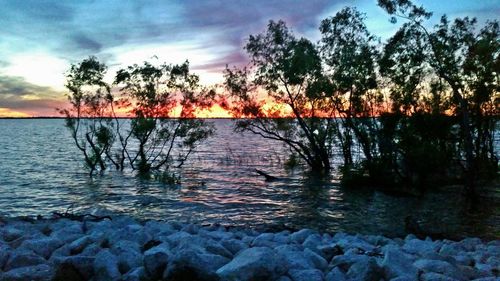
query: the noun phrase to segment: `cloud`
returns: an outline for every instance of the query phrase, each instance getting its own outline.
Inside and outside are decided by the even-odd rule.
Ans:
[[[56,91],[49,87],[38,86],[25,81],[22,77],[0,75],[0,108],[3,108],[6,113],[8,109],[13,112],[22,112],[27,113],[30,115],[35,115],[39,114],[44,115],[56,115],[56,108],[60,108],[66,106],[67,102],[65,100],[63,92]]]

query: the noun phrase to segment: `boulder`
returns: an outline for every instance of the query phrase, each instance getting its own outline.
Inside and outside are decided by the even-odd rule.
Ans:
[[[336,244],[329,244],[327,245],[322,245],[318,247],[319,252],[323,258],[324,258],[328,261],[329,261],[335,256],[339,255],[343,255],[344,253],[343,249],[338,245]]]
[[[53,280],[54,274],[53,269],[49,265],[45,264],[37,264],[39,265],[28,266],[16,268],[9,271],[0,276],[1,281],[24,281],[28,280],[33,281],[49,281]]]
[[[225,257],[204,252],[197,249],[181,249],[174,253],[169,261],[167,268],[163,276],[163,280],[190,280],[209,281],[218,279],[215,271],[231,260]]]
[[[146,272],[144,267],[140,267],[133,269],[128,272],[122,276],[122,281],[140,281],[147,280],[147,277]]]
[[[227,240],[223,240],[221,241],[221,245],[231,252],[234,256],[235,255],[242,250],[247,249],[248,247],[248,245],[240,240],[238,239],[229,239]]]
[[[312,234],[307,237],[302,244],[305,248],[308,248],[314,251],[319,253],[318,247],[322,244],[322,239],[320,235],[318,234]]]
[[[74,256],[57,258],[53,260],[55,271],[55,277],[54,281],[76,280],[89,280],[93,276],[94,272],[94,266],[95,256],[84,256],[80,255],[78,256]]]
[[[405,277],[411,279],[416,279],[417,277],[418,269],[413,265],[414,259],[412,256],[402,252],[397,246],[386,246],[384,252],[384,258],[381,264],[387,278],[390,279],[398,277]]]
[[[1,271],[8,260],[10,255],[10,253],[12,250],[8,245],[0,243],[0,271]]]
[[[154,247],[153,247],[145,252],[144,251],[143,262],[146,272],[151,278],[155,280],[159,279],[162,275],[167,265],[170,256],[172,255],[169,247],[168,243],[163,243]]]
[[[382,269],[378,265],[375,258],[369,258],[367,259],[363,259],[351,265],[346,275],[348,279],[353,280],[364,280],[366,281],[383,279],[384,274]]]
[[[217,270],[217,274],[223,281],[242,281],[259,280],[276,279],[287,271],[287,267],[285,262],[281,256],[276,252],[269,248],[263,247],[257,247],[244,250],[237,255],[232,261]]]
[[[71,242],[68,247],[71,255],[76,255],[82,253],[85,248],[90,244],[94,242],[92,238],[89,236],[84,236]]]
[[[290,237],[291,242],[301,244],[307,239],[307,237],[311,235],[316,233],[316,232],[310,229],[304,229],[300,230],[291,234]]]
[[[347,280],[344,272],[342,272],[338,267],[334,267],[327,275],[326,274],[325,281],[343,281]]]
[[[11,251],[8,259],[4,267],[4,271],[9,271],[15,268],[25,267],[29,266],[33,266],[46,263],[46,260],[42,257],[29,250],[16,249],[16,250]]]
[[[314,252],[308,248],[307,247],[304,251],[304,255],[307,259],[311,261],[315,268],[321,270],[321,271],[325,270],[328,266],[328,262],[321,256]]]
[[[425,272],[432,272],[446,275],[457,280],[461,280],[464,276],[459,272],[458,268],[445,261],[440,260],[420,259],[422,260],[417,260],[413,265],[419,269]]]
[[[402,250],[408,253],[413,254],[417,254],[421,256],[423,256],[428,253],[434,253],[438,251],[440,247],[438,244],[431,241],[416,239],[410,239],[406,241],[402,248]]]
[[[104,249],[97,254],[93,263],[94,271],[94,281],[101,281],[118,280],[121,276],[118,265],[118,260],[116,256],[111,253],[108,249]]]
[[[291,270],[287,273],[291,278],[294,281],[323,281],[324,279],[322,271],[315,269],[310,269],[308,270]]]
[[[268,247],[272,248],[278,245],[278,243],[274,241],[273,242],[274,238],[275,235],[272,233],[263,233],[254,238],[254,239],[251,244],[252,247]]]
[[[46,237],[47,238],[33,239],[23,241],[19,248],[19,249],[23,249],[30,250],[46,259],[48,259],[55,250],[60,247],[64,244],[64,241],[58,240],[54,238]]]

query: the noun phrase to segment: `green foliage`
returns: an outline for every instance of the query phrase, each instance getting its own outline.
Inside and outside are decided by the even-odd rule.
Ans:
[[[122,171],[127,165],[141,176],[147,176],[151,173],[160,174],[161,179],[170,182],[174,177],[168,177],[172,165],[180,168],[199,144],[212,135],[214,131],[213,126],[202,120],[193,119],[196,110],[209,107],[213,99],[213,93],[198,86],[199,77],[190,73],[188,62],[178,65],[155,65],[146,61],[143,65],[133,65],[118,71],[114,83],[119,98],[115,100],[110,86],[103,81],[106,66],[92,57],[71,68],[68,75],[67,87],[70,91],[69,97],[73,109],[63,111],[67,116],[66,125],[70,130],[77,146],[84,154],[86,166],[90,169],[90,175],[98,168],[102,171],[110,164]],[[130,120],[122,121],[116,117],[115,106],[130,110]],[[179,117],[171,117],[174,108],[180,110]]]

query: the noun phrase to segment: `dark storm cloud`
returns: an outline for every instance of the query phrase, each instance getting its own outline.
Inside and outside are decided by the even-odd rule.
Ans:
[[[40,108],[54,108],[60,105],[64,104],[62,98],[65,94],[55,91],[49,87],[43,87],[26,82],[23,78],[10,76],[0,75],[0,108],[7,108],[17,110]]]
[[[74,44],[74,47],[78,49],[85,50],[92,52],[97,53],[102,49],[102,44],[96,41],[87,36],[87,35],[80,33],[81,34],[76,34],[72,35],[71,39]]]

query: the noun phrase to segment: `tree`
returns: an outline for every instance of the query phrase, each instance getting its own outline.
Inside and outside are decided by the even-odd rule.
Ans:
[[[296,38],[283,21],[270,21],[266,32],[256,35],[251,35],[245,48],[251,58],[251,64],[250,68],[236,69],[225,68],[225,86],[231,96],[232,112],[236,116],[249,118],[236,121],[236,131],[248,131],[268,139],[280,141],[289,148],[293,154],[298,155],[314,172],[327,173],[331,168],[330,158],[333,138],[333,124],[331,118],[333,114],[331,103],[331,98],[325,95],[329,90],[330,85],[322,74],[321,60],[315,45],[305,38]]]
[[[114,92],[120,93],[118,100],[112,95],[111,86],[103,81],[107,67],[94,57],[90,57],[79,64],[72,66],[68,74],[66,87],[70,90],[69,99],[73,108],[60,111],[66,115],[66,125],[70,130],[77,147],[83,154],[91,175],[97,170],[104,171],[110,163],[117,169],[122,171],[127,165],[133,170],[137,170],[139,175],[148,175],[152,172],[159,172],[170,177],[171,166],[181,167],[199,144],[214,133],[213,126],[205,121],[194,118],[196,110],[209,107],[213,101],[215,93],[199,87],[199,77],[190,73],[188,62],[178,65],[154,65],[146,61],[143,65],[134,65],[118,71],[116,75]],[[130,120],[121,121],[116,114],[117,106],[130,112]]]
[[[66,87],[69,91],[68,98],[72,107],[71,109],[63,109],[59,111],[66,116],[66,126],[70,131],[73,139],[77,147],[84,155],[85,163],[88,168],[91,176],[97,170],[103,171],[107,168],[106,161],[115,138],[112,120],[109,118],[110,114],[110,106],[113,102],[113,98],[111,94],[109,85],[104,82],[103,78],[107,68],[94,57],[90,57],[77,64],[72,65],[67,75],[67,80]]]
[[[334,122],[340,124],[336,131],[339,141],[342,145],[345,167],[353,164],[352,156],[353,136],[361,146],[367,163],[369,166],[373,157],[375,142],[372,138],[376,123],[374,119],[377,113],[379,98],[375,90],[377,86],[376,63],[377,53],[373,45],[375,38],[368,31],[364,22],[364,16],[354,8],[346,7],[340,11],[333,17],[323,20],[320,27],[321,35],[321,54],[326,67],[326,74],[332,87],[332,92],[326,93],[332,100],[334,110],[340,118],[336,118]]]
[[[498,45],[498,22],[489,23],[478,35],[474,30],[476,25],[476,20],[466,17],[462,19],[457,19],[451,24],[445,15],[433,31],[429,31],[422,23],[432,15],[422,7],[418,7],[408,0],[379,0],[379,5],[390,14],[396,16],[391,19],[394,23],[397,17],[406,19],[413,27],[421,31],[429,52],[428,62],[434,72],[445,84],[451,93],[451,104],[455,111],[456,116],[460,118],[461,146],[465,160],[465,167],[466,193],[472,197],[477,195],[475,185],[478,175],[479,167],[484,161],[480,159],[480,151],[488,151],[487,162],[495,162],[494,167],[498,161],[492,152],[493,148],[490,144],[494,134],[490,134],[492,124],[487,122],[487,126],[479,125],[485,114],[485,108],[494,104],[494,97],[498,92],[498,57],[500,52]],[[484,139],[485,135],[492,136]]]
[[[146,62],[142,65],[134,65],[118,71],[115,80],[115,84],[120,85],[123,95],[130,101],[132,117],[129,133],[126,138],[131,136],[137,141],[138,149],[134,152],[126,148],[126,154],[132,169],[137,170],[141,174],[147,174],[151,171],[166,169],[175,162],[177,167],[181,167],[197,145],[213,134],[213,127],[202,120],[194,119],[195,109],[210,106],[210,92],[199,91],[199,77],[190,73],[188,62],[178,65],[170,65],[164,64],[157,66]],[[173,118],[172,113],[178,109],[179,118]],[[173,158],[177,153],[177,159]]]

